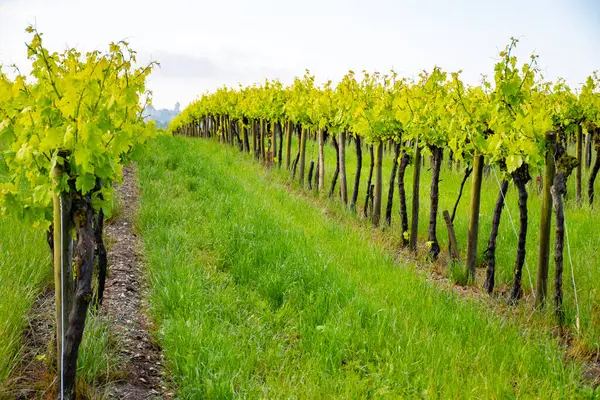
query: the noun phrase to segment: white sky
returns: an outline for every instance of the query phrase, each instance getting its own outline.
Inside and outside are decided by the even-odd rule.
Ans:
[[[309,68],[319,81],[337,80],[350,69],[387,71],[391,68],[408,76],[437,65],[449,71],[462,69],[465,81],[476,83],[482,73],[492,76],[495,57],[513,35],[521,39],[517,54],[524,61],[533,50],[540,56],[540,65],[549,79],[564,76],[572,86],[582,82],[591,71],[600,69],[600,0],[369,0],[305,0],[301,1],[267,0],[158,1],[106,0],[102,1],[70,0],[0,0],[0,64],[16,63],[27,71],[25,42],[29,36],[23,31],[30,22],[45,34],[46,45],[53,50],[61,50],[67,46],[75,46],[81,50],[106,49],[108,42],[128,38],[142,61],[157,60],[163,66],[150,76],[149,87],[154,91],[153,102],[157,108],[172,108],[177,100],[184,106],[203,92],[225,84],[250,83],[274,77],[289,82]]]

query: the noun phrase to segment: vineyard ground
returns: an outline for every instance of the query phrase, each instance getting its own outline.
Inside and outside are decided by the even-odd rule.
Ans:
[[[514,319],[491,313],[483,303],[466,301],[450,290],[442,290],[420,275],[414,262],[397,258],[372,238],[375,234],[367,223],[353,223],[342,208],[319,201],[311,202],[290,187],[288,175],[264,169],[249,157],[211,141],[180,138],[159,138],[139,165],[141,204],[138,222],[149,270],[151,312],[158,325],[157,333],[180,398],[216,397],[330,397],[405,396],[455,398],[468,397],[535,397],[554,398],[594,396],[582,383],[582,366],[568,358],[557,340],[546,329],[530,329]],[[442,200],[441,210],[454,201],[455,190],[451,184],[461,180],[443,175]],[[511,228],[502,232],[509,255],[515,247],[510,245]],[[422,219],[427,220],[424,201]]]
[[[581,366],[571,361],[561,366],[565,353],[547,331],[534,333],[541,324],[553,328],[552,312],[530,314],[531,302],[514,309],[494,300],[468,306],[450,293],[430,294],[424,276],[451,274],[439,265],[424,263],[424,256],[400,257],[400,263],[419,265],[412,273],[402,272],[391,252],[400,240],[396,197],[391,228],[373,232],[367,222],[320,195],[300,190],[284,169],[267,171],[250,158],[208,141],[162,138],[143,162],[142,187],[160,183],[165,191],[149,203],[147,194],[137,223],[144,234],[151,279],[166,288],[151,291],[152,313],[158,324],[157,337],[165,347],[168,363],[183,397],[230,395],[234,391],[250,394],[279,393],[290,396],[393,394],[422,395],[431,392],[437,379],[443,379],[444,393],[461,397],[460,374],[447,371],[443,363],[454,350],[458,355],[454,363],[462,373],[476,371],[466,387],[488,394],[501,393],[536,396],[544,388],[561,395],[575,392],[582,373]],[[32,343],[38,321],[50,320],[53,302],[44,301],[51,290],[52,270],[44,235],[9,217],[2,217],[0,227],[0,398],[23,394],[23,369],[48,372],[37,379],[35,391],[42,393],[52,381],[50,342]],[[600,273],[599,238],[589,234],[600,222],[600,213],[574,203],[574,179],[570,180],[566,211],[581,312],[582,333],[570,348],[579,357],[599,352],[598,292],[594,285]],[[123,361],[116,358],[113,321],[90,316],[80,357],[82,390],[91,396],[108,393],[107,376],[118,381]],[[498,291],[511,282],[516,239],[505,210],[498,240]],[[454,323],[431,338],[420,337],[444,322],[442,315],[431,321],[404,311],[411,299],[424,293],[431,299],[414,304],[430,311],[441,301],[458,302],[435,313],[458,307]],[[182,194],[189,202],[217,208],[211,215],[195,205],[169,223],[170,227],[185,224],[189,229],[177,230],[182,253],[159,260],[173,245],[169,230],[154,224],[152,218],[164,218],[170,208],[186,206]],[[534,182],[529,185],[530,216],[527,261],[535,280],[540,199]],[[497,186],[493,172],[485,177],[482,195],[482,223],[478,254],[482,263]],[[463,173],[444,165],[440,187],[440,210],[452,208]],[[463,345],[490,347],[477,355],[456,345],[463,331],[478,336],[472,321],[489,321],[496,336],[470,343],[471,336],[462,339]],[[459,244],[465,244],[469,187],[467,183],[455,222]],[[427,230],[430,171],[425,167],[422,178],[420,232]],[[506,356],[511,368],[495,376],[491,367],[482,368],[469,357],[488,359]],[[403,332],[384,319],[367,311],[382,304],[393,310],[394,324],[404,323]],[[575,305],[566,264],[567,311],[569,326],[575,326]],[[368,153],[363,148],[363,167],[358,209],[362,211],[368,171]],[[352,144],[346,154],[350,194],[357,161]],[[405,361],[396,364],[397,357],[408,352],[415,365],[404,369],[402,383],[392,383]],[[326,149],[326,183],[330,184],[336,154],[329,145]],[[392,156],[388,151],[384,161],[384,207]],[[516,224],[516,195],[512,186],[508,196],[508,207]],[[248,232],[229,235],[234,243],[218,244],[215,238],[228,236],[238,225]],[[305,282],[308,277],[320,276],[324,265],[329,269],[325,283]],[[435,364],[428,376],[418,376],[416,365]],[[439,224],[438,235],[442,249],[447,248],[446,228]],[[503,354],[529,348],[527,360]],[[316,160],[316,145],[308,142],[307,161]],[[360,333],[352,332],[352,315],[361,318]],[[383,345],[381,336],[399,334],[397,341]],[[190,327],[216,328],[216,332],[188,332]],[[427,341],[424,354],[416,354],[415,334],[418,344]],[[299,255],[308,262],[296,271],[292,271]],[[386,278],[400,285],[386,294]],[[412,191],[409,166],[406,182],[408,201]],[[532,360],[546,353],[551,357],[538,365]],[[343,393],[344,384],[357,381],[356,388]],[[346,321],[346,325],[338,328],[323,321]],[[303,379],[309,386],[296,388],[293,379]],[[195,371],[198,359],[213,362]],[[325,311],[309,304],[317,296]],[[265,216],[266,226],[252,216],[247,212]],[[358,271],[347,270],[361,261],[368,260]],[[320,298],[319,289],[330,290],[330,298]],[[501,379],[512,379],[513,389],[501,383]],[[163,163],[164,172],[157,174],[152,168]],[[257,243],[252,243],[255,230],[262,235]],[[492,317],[485,314],[491,308],[501,312]],[[353,245],[336,242],[349,236]],[[531,294],[527,275],[524,281],[526,293]],[[169,204],[171,192],[177,197],[177,204]],[[185,350],[188,342],[193,343],[191,356]],[[282,239],[271,244],[269,233]],[[440,344],[445,334],[455,338]],[[404,345],[406,349],[392,349],[392,344]],[[460,293],[460,286],[445,285]],[[237,199],[243,208],[230,204]],[[242,200],[237,187],[243,188]],[[234,226],[229,218],[240,221]]]
[[[600,225],[600,212],[589,206],[585,200],[581,206],[575,202],[575,180],[573,175],[569,180],[565,210],[570,249],[565,248],[564,303],[567,325],[575,332],[577,311],[571,270],[575,278],[580,314],[581,334],[576,337],[572,350],[584,357],[595,357],[600,355],[600,290],[596,287],[600,276],[600,257],[595,256],[600,250],[600,235],[594,233]],[[519,219],[517,190],[511,181],[509,188],[497,238],[496,260],[496,294],[505,295],[513,281],[513,269],[515,264]],[[533,179],[527,186],[528,194],[528,228],[526,262],[523,273],[523,288],[528,304],[524,314],[529,314],[534,302],[533,294],[536,279],[540,222],[541,196],[535,176],[541,175],[541,171],[530,171]],[[439,206],[437,235],[441,248],[447,255],[448,235],[441,213],[444,209],[452,212],[464,174],[464,169],[454,165],[449,167],[447,161],[448,154],[445,150],[439,186]],[[500,171],[491,171],[484,175],[481,194],[480,227],[477,256],[478,265],[485,267],[485,254],[491,229],[493,212],[499,190]],[[422,247],[427,240],[427,230],[429,221],[431,173],[429,158],[425,157],[425,165],[421,172],[419,230]],[[465,185],[462,197],[457,209],[454,226],[460,251],[464,259],[468,229],[469,201],[471,179]],[[386,229],[384,240],[393,247],[400,243],[401,233],[397,192],[396,187],[391,227]],[[383,169],[383,179],[382,220],[386,205],[393,155],[390,150],[384,154]],[[368,177],[369,157],[368,151],[364,145],[358,210],[363,210]],[[348,192],[350,196],[356,173],[356,156],[353,144],[348,144],[346,154]],[[451,271],[427,263],[424,249],[417,259],[420,264],[457,280],[462,279],[464,274],[462,265]],[[330,144],[325,149],[325,162],[326,188],[329,189],[335,167],[336,153]],[[544,313],[536,313],[530,322],[556,326],[551,300]],[[406,171],[405,183],[409,217],[412,194],[412,182],[413,168],[410,164]],[[272,174],[279,182],[295,188],[299,186],[283,168],[281,173]],[[355,215],[341,207],[339,199],[328,207],[334,212],[356,220]],[[307,163],[317,160],[317,145],[313,142],[307,142]],[[553,295],[554,259],[551,252],[549,271],[549,294]],[[583,194],[586,199],[589,170],[583,169]],[[292,157],[296,155],[298,148],[298,140],[293,138]],[[554,228],[551,232],[551,244],[554,244]],[[483,278],[486,272],[481,269],[477,272]],[[600,190],[600,184],[596,181],[596,191]]]

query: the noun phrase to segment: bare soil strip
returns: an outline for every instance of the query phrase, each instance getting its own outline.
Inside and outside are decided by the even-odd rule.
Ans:
[[[147,314],[148,307],[145,297],[147,286],[141,260],[141,241],[134,231],[133,225],[138,203],[138,196],[134,166],[124,168],[124,184],[116,189],[121,201],[121,212],[116,219],[107,224],[105,232],[107,238],[109,274],[107,279],[102,312],[108,315],[113,324],[120,354],[126,365],[126,380],[115,384],[108,395],[114,399],[150,399],[175,397],[166,387],[162,355],[150,333],[152,327]]]

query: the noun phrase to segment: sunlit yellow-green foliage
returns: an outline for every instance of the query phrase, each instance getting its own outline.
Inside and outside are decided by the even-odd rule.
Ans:
[[[416,80],[400,77],[393,70],[388,74],[362,72],[361,80],[350,70],[334,88],[330,81],[318,86],[309,71],[301,78],[297,77],[290,86],[286,87],[276,80],[238,90],[223,88],[192,103],[169,127],[172,132],[205,116],[227,115],[235,120],[248,120],[290,121],[312,130],[322,129],[334,134],[343,131],[363,138],[370,143],[391,140],[402,144],[418,142],[420,147],[450,147],[455,159],[470,161],[475,148],[492,163],[499,163],[509,174],[525,163],[535,168],[543,164],[546,145],[546,132],[555,129],[566,135],[576,132],[577,126],[591,127],[600,125],[600,96],[598,92],[599,76],[594,72],[582,88],[575,90],[567,86],[564,80],[558,79],[555,83],[545,82],[537,65],[537,56],[533,55],[521,66],[513,52],[519,41],[512,37],[510,42],[499,54],[500,58],[493,68],[493,80],[482,79],[481,85],[471,87],[460,80],[461,71],[448,74],[437,67],[421,73]]]
[[[16,69],[16,77],[11,79],[0,70],[0,165],[6,172],[0,179],[0,209],[2,213],[11,212],[46,227],[51,219],[52,190],[69,191],[72,186],[83,195],[91,194],[95,206],[107,208],[110,204],[113,182],[119,180],[122,174],[122,163],[136,146],[155,134],[154,125],[144,123],[142,114],[148,99],[140,101],[146,93],[145,82],[155,63],[136,68],[136,54],[125,41],[110,44],[108,52],[93,51],[83,54],[74,49],[52,53],[43,46],[42,34],[30,26],[26,31],[33,36],[27,46],[29,59],[32,65],[31,77],[27,78]],[[55,186],[52,181],[52,170],[56,164],[69,165]],[[96,187],[100,178],[103,187]]]

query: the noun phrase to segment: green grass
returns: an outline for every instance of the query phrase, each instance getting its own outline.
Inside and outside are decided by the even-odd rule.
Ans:
[[[248,157],[210,141],[179,138],[159,138],[138,166],[142,194],[138,223],[143,239],[151,286],[150,299],[152,313],[158,325],[158,335],[180,398],[388,398],[411,397],[436,398],[556,398],[593,397],[591,391],[580,386],[581,367],[567,360],[556,341],[542,330],[521,329],[476,302],[467,302],[429,283],[413,269],[398,264],[392,255],[370,240],[372,233],[365,225],[336,223],[328,210],[292,191]]]
[[[582,206],[575,204],[575,173],[568,181],[568,194],[565,206],[565,215],[568,231],[573,268],[571,268],[569,254],[565,246],[563,285],[566,323],[576,332],[576,308],[572,275],[574,275],[580,310],[580,333],[577,338],[586,353],[593,352],[600,353],[600,291],[597,286],[600,275],[600,257],[595,256],[600,250],[600,213],[589,206],[585,200]],[[507,204],[503,211],[497,242],[496,261],[496,284],[498,288],[512,284],[514,263],[516,258],[517,238],[515,231],[519,231],[519,220],[517,190],[511,182],[507,196]],[[540,222],[541,198],[534,179],[541,171],[530,171],[533,179],[528,186],[528,229],[526,261],[523,273],[523,288],[526,295],[531,295],[536,282]],[[448,251],[448,234],[440,212],[447,209],[451,214],[465,170],[448,167],[444,158],[439,187],[440,194],[437,235],[442,250]],[[499,185],[495,178],[502,180],[501,174],[492,170],[489,175],[485,175],[482,187],[480,217],[480,232],[478,246],[478,265],[485,265],[485,252],[491,228],[492,216],[499,191]],[[425,155],[425,166],[421,172],[419,230],[422,242],[426,242],[429,217],[431,175],[429,157]],[[461,202],[458,207],[454,226],[461,253],[464,259],[468,229],[468,214],[471,179],[465,185]],[[357,162],[353,143],[347,146],[346,158],[347,168],[348,196],[351,197]],[[389,151],[384,154],[383,171],[383,183],[382,222],[386,204],[393,154]],[[555,229],[551,229],[551,242],[549,287],[550,305],[546,310],[546,321],[553,323],[552,306],[554,271],[553,245]],[[364,149],[358,210],[362,211],[365,198],[369,164],[369,151]],[[335,166],[336,153],[329,144],[326,148],[326,182],[329,189]],[[399,206],[396,189],[391,227],[388,234],[400,240]],[[409,218],[411,204],[413,167],[408,166],[405,181]],[[310,140],[307,144],[307,164],[318,159],[318,145]],[[587,199],[587,185],[589,170],[583,169],[583,198]],[[299,142],[295,138],[292,149],[292,158],[296,154]],[[290,182],[290,175],[285,172],[279,178]],[[600,178],[596,183],[596,192],[600,192]],[[598,194],[595,207],[598,208]],[[554,226],[554,214],[551,221]],[[421,261],[425,263],[424,255]]]
[[[52,276],[52,267],[50,261],[50,252],[43,235],[39,231],[29,228],[23,223],[11,217],[0,217],[0,387],[8,378],[16,365],[22,346],[22,334],[26,326],[26,316],[42,286],[50,283]]]
[[[86,398],[91,398],[96,399],[106,397],[107,390],[111,384],[124,377],[124,373],[121,369],[121,361],[117,355],[117,348],[118,344],[116,339],[111,332],[111,322],[105,315],[89,312],[87,317],[83,340],[80,346],[78,358],[78,389],[80,394],[84,394]]]

